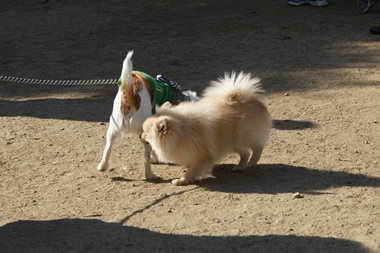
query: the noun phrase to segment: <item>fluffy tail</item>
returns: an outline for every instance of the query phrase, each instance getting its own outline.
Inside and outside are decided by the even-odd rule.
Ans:
[[[132,84],[132,73],[133,67],[131,59],[133,54],[133,51],[129,51],[123,63],[123,66],[121,74],[121,85],[127,85],[127,86]]]
[[[256,77],[252,78],[250,73],[245,73],[241,72],[237,74],[235,71],[231,73],[225,73],[224,77],[219,78],[217,81],[212,81],[209,87],[204,91],[203,96],[207,97],[211,96],[216,97],[225,101],[230,104],[242,103],[253,98],[257,96],[257,93],[264,92],[264,91],[261,87],[260,79]]]

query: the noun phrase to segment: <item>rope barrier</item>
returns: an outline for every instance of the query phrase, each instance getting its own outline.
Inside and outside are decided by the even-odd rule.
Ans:
[[[94,85],[107,85],[112,84],[116,85],[118,81],[118,79],[106,79],[84,80],[55,80],[37,79],[21,78],[17,77],[5,76],[0,76],[0,81],[11,82],[26,84],[43,85],[60,85],[65,86]]]

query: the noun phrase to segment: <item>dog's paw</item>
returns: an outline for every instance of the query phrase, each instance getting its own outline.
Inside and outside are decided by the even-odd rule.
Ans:
[[[177,186],[184,185],[188,185],[189,183],[189,181],[187,180],[183,177],[179,179],[176,179],[172,180],[172,183]]]
[[[99,163],[97,167],[98,172],[99,171],[103,171],[102,172],[107,170],[108,168],[108,164]]]
[[[153,173],[145,173],[145,179],[148,180],[155,180],[160,179],[160,176]]]
[[[239,166],[235,166],[232,170],[234,172],[239,172],[244,171],[245,168]]]
[[[247,166],[248,167],[250,168],[256,166],[257,164],[257,162],[253,161],[252,161],[248,163]]]

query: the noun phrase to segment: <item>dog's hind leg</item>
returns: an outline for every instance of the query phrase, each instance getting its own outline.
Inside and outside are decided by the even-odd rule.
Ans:
[[[237,152],[240,156],[240,160],[238,164],[232,170],[237,172],[239,171],[243,171],[245,168],[247,164],[249,157],[250,154],[247,148],[246,150],[242,151],[242,150]]]
[[[153,173],[151,169],[151,158],[152,148],[149,143],[147,143],[143,142],[144,148],[144,160],[145,176],[146,180],[151,180],[158,179],[159,177],[159,176]]]
[[[106,138],[106,145],[104,149],[102,159],[100,163],[98,164],[97,169],[99,171],[104,171],[108,169],[109,165],[109,160],[111,153],[111,149],[114,142],[119,135],[120,137],[121,132],[121,128],[117,127],[113,114],[110,118],[109,126],[107,131]]]
[[[252,147],[252,149],[253,153],[249,162],[247,166],[250,167],[251,167],[255,166],[260,159],[262,152],[264,147],[260,145],[261,146],[256,146]]]

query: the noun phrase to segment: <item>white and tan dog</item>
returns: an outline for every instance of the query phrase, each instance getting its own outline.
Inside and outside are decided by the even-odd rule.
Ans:
[[[145,73],[137,71],[133,71],[133,67],[131,59],[134,51],[130,51],[127,55],[123,63],[123,67],[120,80],[119,90],[114,100],[112,115],[111,115],[106,137],[106,145],[104,149],[102,160],[97,167],[97,170],[104,171],[108,169],[112,145],[117,137],[124,132],[132,132],[139,136],[142,132],[142,125],[145,120],[155,112],[156,106],[168,101],[175,104],[184,101],[190,101],[198,99],[195,92],[187,91],[183,92],[173,89],[168,85],[153,78]],[[158,176],[153,173],[151,169],[151,153],[154,162],[158,162],[158,158],[154,154],[149,144],[144,143],[144,157],[145,179],[156,179]]]
[[[157,109],[157,113],[146,120],[143,125],[142,141],[150,144],[155,152],[164,159],[188,167],[187,172],[182,178],[173,180],[173,184],[179,185],[192,183],[196,178],[212,173],[213,165],[231,151],[240,154],[240,161],[232,170],[237,171],[242,171],[248,166],[254,166],[259,160],[263,149],[269,137],[272,121],[266,107],[258,98],[258,92],[262,92],[259,78],[251,78],[250,74],[238,73],[233,72],[214,82],[207,88],[199,101],[180,104],[174,107],[166,104]],[[254,152],[249,160],[250,150]]]

